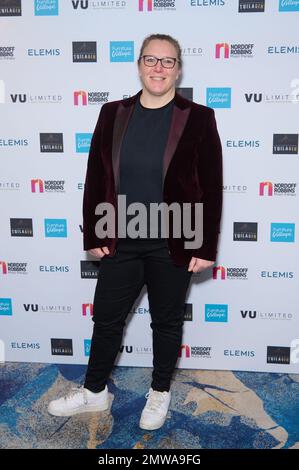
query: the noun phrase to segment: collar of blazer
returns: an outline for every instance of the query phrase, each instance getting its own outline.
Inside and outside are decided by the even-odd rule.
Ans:
[[[172,118],[168,138],[163,157],[163,184],[165,179],[168,168],[172,159],[180,138],[181,138],[189,116],[191,108],[191,102],[180,96],[176,91],[174,99],[174,105]],[[113,129],[112,160],[115,186],[117,189],[119,182],[119,168],[120,152],[123,139],[128,123],[133,111],[135,103],[142,93],[141,89],[137,94],[129,98],[120,101],[117,110]]]
[[[176,92],[175,93],[174,100],[175,106],[179,107],[181,109],[185,109],[190,107],[191,102],[188,100],[184,98]],[[120,101],[120,104],[125,107],[129,107],[133,105],[135,105],[136,102],[139,98],[142,93],[141,89],[138,93],[126,99]]]

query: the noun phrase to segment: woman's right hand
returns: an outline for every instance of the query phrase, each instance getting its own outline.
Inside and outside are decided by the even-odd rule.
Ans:
[[[110,253],[108,247],[104,246],[106,247],[98,248],[96,248],[88,250],[88,253],[98,258],[101,258]]]

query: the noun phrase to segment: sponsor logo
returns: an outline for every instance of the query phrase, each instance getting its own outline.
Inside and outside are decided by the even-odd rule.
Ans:
[[[12,274],[27,274],[27,264],[29,263],[23,262],[11,262],[1,261],[0,259],[0,275],[3,274],[3,275]]]
[[[10,218],[10,220],[11,236],[26,237],[33,237],[33,230],[32,219],[26,218]]]
[[[45,233],[45,237],[61,237],[66,238],[67,236],[67,223],[66,219],[45,219],[44,222]]]
[[[228,305],[222,304],[206,304],[205,307],[205,321],[208,322],[228,322]]]
[[[279,12],[290,12],[299,11],[299,0],[279,0]]]
[[[271,242],[284,242],[293,243],[295,240],[295,224],[293,223],[271,223]]]
[[[248,268],[244,267],[232,267],[216,266],[214,267],[213,268],[213,279],[216,280],[218,279],[223,280],[247,280],[248,278]]]
[[[273,137],[273,154],[298,154],[298,134],[274,134]]]
[[[134,62],[134,41],[111,41],[110,44],[110,61],[113,62]]]
[[[267,346],[267,363],[272,364],[290,364],[290,347],[276,346]]]
[[[176,90],[178,94],[179,94],[186,99],[193,101],[193,88],[183,88],[177,87]]]
[[[231,108],[231,88],[207,88],[206,95],[206,104],[208,107],[215,108]]]
[[[22,16],[21,0],[0,0],[0,17],[3,16]]]
[[[234,44],[222,43],[217,43],[215,47],[215,55],[216,59],[225,58],[223,59],[236,58],[253,58],[253,50],[254,44],[242,44],[238,43]]]
[[[36,178],[31,180],[31,192],[34,193],[42,193],[46,192],[55,193],[61,193],[65,192],[64,185],[65,187],[65,181],[63,180],[44,180]]]
[[[296,194],[296,187],[297,183],[275,183],[268,181],[264,181],[259,184],[259,195],[262,196],[295,196]]]
[[[63,148],[63,134],[61,133],[40,133],[40,151],[43,153],[60,153],[64,151]]]
[[[180,349],[178,357],[190,358],[207,359],[211,359],[212,349],[212,347],[208,346],[191,346],[186,344],[182,344]]]
[[[81,278],[84,279],[97,279],[99,271],[100,261],[96,261],[84,260],[85,261],[81,261]]]
[[[236,241],[257,241],[258,235],[258,224],[254,222],[234,222],[233,235],[233,240]]]
[[[138,0],[138,11],[141,12],[147,12],[160,11],[164,10],[171,11],[176,9],[176,0]]]
[[[278,321],[288,321],[292,320],[294,316],[293,315],[292,313],[280,312],[263,312],[255,310],[240,310],[240,312],[242,319],[261,320],[265,321],[269,320],[270,321],[274,320]]]
[[[252,358],[256,356],[255,351],[251,350],[241,350],[237,349],[233,350],[229,349],[225,349],[224,352],[224,356],[234,357],[243,358]]]
[[[105,92],[95,91],[91,92],[87,92],[84,90],[78,90],[74,92],[74,105],[77,106],[80,104],[84,106],[91,105],[101,105],[108,102],[110,92],[104,91]]]
[[[58,5],[58,0],[35,0],[34,3],[34,10],[35,16],[57,16],[58,14],[58,9],[59,3]]]
[[[90,149],[91,140],[92,138],[92,134],[90,133],[76,133],[75,137],[76,139],[76,153],[88,153]]]
[[[75,63],[88,62],[97,62],[97,43],[93,41],[84,41],[79,42],[73,42],[72,45],[72,52],[73,62]]]
[[[0,316],[11,316],[13,315],[12,308],[12,302],[10,298],[0,298]]]
[[[265,0],[239,0],[239,13],[261,13],[265,11]]]
[[[30,313],[28,312],[39,313],[71,313],[71,306],[67,305],[49,305],[29,304],[23,304],[23,305],[25,312]]]
[[[72,356],[73,354],[73,346],[72,339],[67,339],[51,338],[51,354],[53,355],[66,356]]]

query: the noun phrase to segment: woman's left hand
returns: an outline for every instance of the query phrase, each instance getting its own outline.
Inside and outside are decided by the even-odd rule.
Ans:
[[[189,264],[188,271],[191,271],[195,273],[202,271],[212,266],[215,262],[216,261],[211,261],[198,258],[194,257],[192,257]]]

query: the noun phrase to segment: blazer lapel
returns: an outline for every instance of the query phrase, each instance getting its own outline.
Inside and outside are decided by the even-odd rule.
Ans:
[[[167,142],[163,158],[163,185],[167,172],[168,168],[175,152],[176,148],[185,128],[190,112],[190,107],[186,107],[185,109],[182,109],[179,95],[176,94],[171,125],[170,128]]]
[[[120,156],[121,147],[123,140],[129,121],[134,109],[135,103],[141,93],[141,91],[132,97],[125,100],[119,104],[116,115],[113,130],[112,155],[112,162],[114,178],[115,186],[117,192],[119,185],[119,178]]]
[[[119,104],[116,115],[113,130],[112,155],[112,163],[116,192],[119,189],[119,178],[120,156],[121,147],[126,130],[136,102],[142,92],[142,89],[134,96],[125,100]],[[174,109],[167,142],[163,157],[163,185],[167,172],[168,168],[172,159],[179,141],[183,133],[190,111],[190,107],[185,99],[176,93],[175,96]]]

